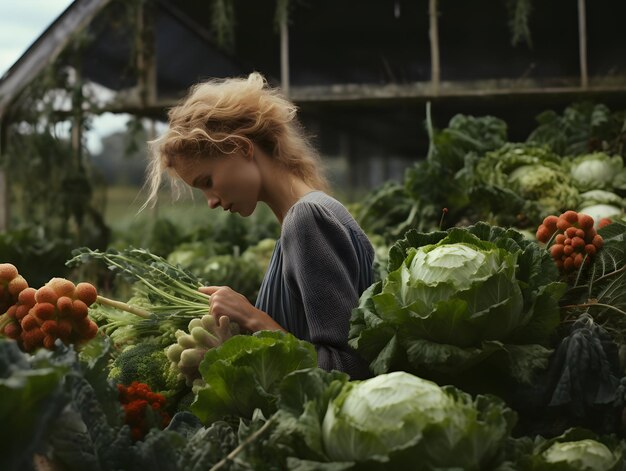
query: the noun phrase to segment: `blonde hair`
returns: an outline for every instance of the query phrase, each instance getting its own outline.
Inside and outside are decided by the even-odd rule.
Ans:
[[[204,158],[235,153],[251,142],[255,144],[289,171],[314,188],[327,191],[327,182],[322,172],[318,153],[310,143],[296,117],[297,107],[281,95],[277,89],[270,88],[262,75],[255,72],[244,78],[213,79],[193,86],[183,102],[169,111],[169,129],[160,137],[148,143],[151,149],[151,158],[148,165],[146,184],[148,196],[142,208],[153,206],[162,183],[162,175],[166,170],[172,179],[172,186],[176,198],[180,193],[178,180],[172,169],[174,161],[181,158]]]

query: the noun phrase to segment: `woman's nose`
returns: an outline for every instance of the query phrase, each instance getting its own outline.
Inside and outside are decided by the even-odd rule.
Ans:
[[[209,207],[212,209],[215,209],[218,205],[219,207],[219,199],[211,197],[209,197],[208,199],[207,197]]]

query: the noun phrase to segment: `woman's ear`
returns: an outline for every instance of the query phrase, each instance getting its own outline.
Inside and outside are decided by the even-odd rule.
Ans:
[[[247,139],[245,139],[242,146],[242,149],[244,157],[249,160],[253,160],[254,158],[254,145],[251,140]]]

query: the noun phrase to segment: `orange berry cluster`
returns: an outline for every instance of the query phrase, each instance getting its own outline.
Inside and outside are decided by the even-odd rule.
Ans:
[[[584,264],[590,264],[590,259],[603,245],[603,239],[596,231],[594,227],[594,221],[591,216],[569,210],[557,217],[553,215],[546,217],[543,222],[538,228],[536,235],[539,242],[548,243],[554,235],[553,245],[549,248],[550,253],[560,271],[568,273],[580,268]]]
[[[132,439],[137,441],[142,439],[148,432],[152,424],[153,425],[164,429],[169,423],[171,419],[168,413],[164,410],[165,404],[165,397],[160,394],[152,392],[148,385],[144,383],[140,383],[135,381],[129,386],[118,384],[119,399],[124,409],[125,415],[125,423],[130,426]],[[152,421],[148,415],[151,409],[153,413]]]
[[[18,272],[17,268],[13,265],[9,263],[0,264],[0,315],[4,313],[13,305],[17,302],[19,294],[28,287],[28,283]]]
[[[90,339],[96,336],[98,329],[97,324],[88,318],[88,307],[95,302],[97,295],[95,287],[89,283],[80,283],[76,285],[69,280],[61,278],[54,278],[45,285],[37,290],[27,287],[20,292],[16,303],[6,311],[9,321],[4,327],[3,332],[7,337],[17,340],[22,350],[26,352],[31,352],[41,347],[53,350],[56,339],[60,339],[64,344],[77,344]]]

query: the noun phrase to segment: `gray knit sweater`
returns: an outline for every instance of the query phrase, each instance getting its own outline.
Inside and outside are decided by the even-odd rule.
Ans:
[[[366,363],[348,344],[349,321],[352,309],[357,306],[361,293],[372,284],[374,251],[367,237],[347,210],[340,202],[320,191],[315,191],[305,195],[286,213],[280,234],[257,298],[256,307],[267,313],[280,325],[298,338],[309,341],[315,345],[318,356],[318,365],[327,370],[339,370],[348,373],[352,379],[362,379],[370,376]]]

